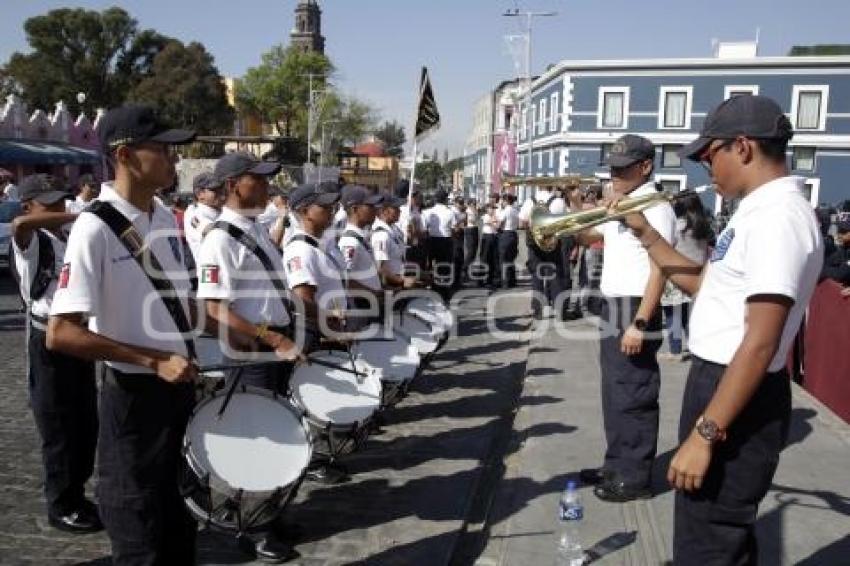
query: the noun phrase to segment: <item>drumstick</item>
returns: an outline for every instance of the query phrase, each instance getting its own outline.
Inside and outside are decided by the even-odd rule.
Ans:
[[[359,372],[355,369],[353,369],[317,359],[308,359],[308,364],[314,364],[333,369],[339,370],[344,372],[351,373],[358,377],[367,377],[367,374]]]

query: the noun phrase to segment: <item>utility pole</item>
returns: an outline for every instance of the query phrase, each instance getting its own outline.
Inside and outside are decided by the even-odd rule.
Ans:
[[[325,78],[324,73],[306,73],[304,76],[308,77],[308,121],[307,144],[307,162],[311,163],[311,154],[312,134],[314,118],[315,96],[317,94],[324,94],[324,90],[313,91],[313,78]]]
[[[526,48],[526,79],[525,106],[527,114],[528,138],[528,146],[527,151],[528,161],[526,171],[526,176],[531,177],[532,165],[533,137],[535,129],[533,111],[531,103],[532,99],[532,94],[531,90],[532,82],[532,35],[533,19],[536,17],[549,17],[556,16],[558,12],[534,12],[530,11],[522,12],[517,8],[513,10],[508,10],[502,15],[506,17],[518,17],[522,16],[526,17],[526,33],[527,37]],[[522,125],[520,122],[520,129]]]

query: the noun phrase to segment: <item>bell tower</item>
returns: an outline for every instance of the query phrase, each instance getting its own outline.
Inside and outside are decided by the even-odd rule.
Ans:
[[[317,0],[300,0],[295,10],[295,26],[290,35],[292,45],[304,51],[312,51],[324,54],[324,49],[325,39],[321,34],[321,10],[318,5]]]

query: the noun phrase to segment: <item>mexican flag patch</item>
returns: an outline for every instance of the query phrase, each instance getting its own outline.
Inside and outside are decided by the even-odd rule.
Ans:
[[[219,282],[219,266],[213,265],[206,265],[201,267],[201,283],[218,284]]]

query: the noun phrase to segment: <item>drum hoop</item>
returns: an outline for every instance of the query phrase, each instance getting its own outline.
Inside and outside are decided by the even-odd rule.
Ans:
[[[250,493],[252,497],[267,498],[282,489],[286,489],[299,484],[302,480],[307,470],[307,466],[301,471],[296,479],[291,482],[271,490],[251,491],[232,487],[213,470],[207,470],[196,455],[189,440],[187,424],[187,431],[183,434],[182,449],[184,459],[200,482],[206,476],[206,487],[227,497],[232,497],[239,492]],[[314,440],[312,432],[303,413],[298,410],[289,398],[262,388],[245,385],[240,385],[235,393],[251,393],[272,399],[290,410],[301,426],[307,440],[307,462],[312,461]],[[189,422],[195,417],[201,407],[211,402],[217,397],[226,395],[226,389],[213,392],[197,403],[193,409]]]

